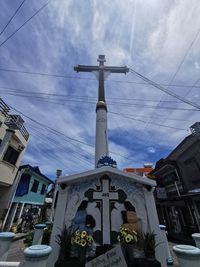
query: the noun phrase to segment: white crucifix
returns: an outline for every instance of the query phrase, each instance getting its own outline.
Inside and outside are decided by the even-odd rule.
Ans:
[[[110,201],[118,201],[119,195],[119,193],[115,191],[110,191],[110,183],[109,179],[101,179],[101,191],[93,191],[93,200],[101,200],[101,207],[102,211],[101,218],[102,224],[101,222],[102,228],[102,238],[103,244],[111,244],[110,236],[111,228],[110,206]]]

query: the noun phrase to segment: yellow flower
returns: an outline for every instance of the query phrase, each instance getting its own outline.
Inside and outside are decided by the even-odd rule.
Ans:
[[[83,247],[86,246],[87,243],[86,240],[82,240],[81,243],[82,248]]]
[[[119,243],[120,241],[120,236],[118,234],[117,239]]]
[[[125,240],[128,244],[129,243],[133,240],[133,237],[130,235],[132,234],[128,234],[125,238]]]
[[[88,242],[92,242],[93,240],[92,236],[90,234],[88,237],[87,235],[87,240]]]
[[[80,237],[78,236],[76,236],[74,241],[76,241],[74,242],[78,244],[80,241]]]
[[[87,232],[86,231],[82,231],[81,236],[81,237],[85,237],[87,234]]]
[[[75,235],[78,235],[79,234],[79,230],[78,229],[75,233]]]

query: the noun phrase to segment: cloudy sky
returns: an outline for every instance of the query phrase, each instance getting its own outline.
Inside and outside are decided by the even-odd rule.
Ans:
[[[64,174],[72,174],[94,168],[95,118],[95,108],[98,84],[93,73],[75,73],[73,67],[77,64],[96,65],[98,54],[104,54],[107,60],[106,64],[116,66],[127,66],[160,85],[164,88],[198,105],[200,97],[199,91],[200,81],[200,55],[199,51],[200,39],[200,6],[198,0],[123,0],[86,0],[82,1],[78,0],[0,0],[0,97],[11,107],[11,114],[20,114],[25,121],[25,125],[30,134],[29,143],[22,163],[28,163],[34,166],[38,165],[43,173],[53,178],[57,169],[62,169]],[[154,163],[162,157],[166,157],[170,152],[185,137],[190,134],[189,128],[194,122],[199,121],[199,109],[167,94],[146,82],[131,71],[127,75],[121,74],[113,74],[108,77],[105,83],[108,108],[109,149],[111,157],[116,160],[120,169],[127,167],[139,167],[146,163]]]

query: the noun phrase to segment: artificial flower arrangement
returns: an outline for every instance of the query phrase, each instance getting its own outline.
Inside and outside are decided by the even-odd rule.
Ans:
[[[82,247],[91,246],[93,241],[93,237],[86,232],[88,231],[80,231],[78,230],[72,235],[71,240],[71,244],[73,245],[77,245]]]
[[[133,244],[137,243],[138,239],[137,232],[133,230],[127,228],[121,227],[120,226],[120,230],[118,235],[117,238],[118,241],[124,244]]]

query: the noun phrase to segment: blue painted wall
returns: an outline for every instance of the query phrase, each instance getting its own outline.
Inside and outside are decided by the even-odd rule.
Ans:
[[[43,195],[40,193],[42,188],[42,185],[45,184],[47,190],[47,188],[49,184],[46,180],[40,177],[33,175],[32,174],[29,185],[28,193],[22,196],[15,196],[14,201],[14,202],[25,203],[35,204],[39,205],[43,205],[45,200],[46,193],[46,189],[45,191],[45,194]],[[38,181],[39,181],[39,185],[37,191],[38,192],[32,192],[31,189],[34,182],[34,179]]]

